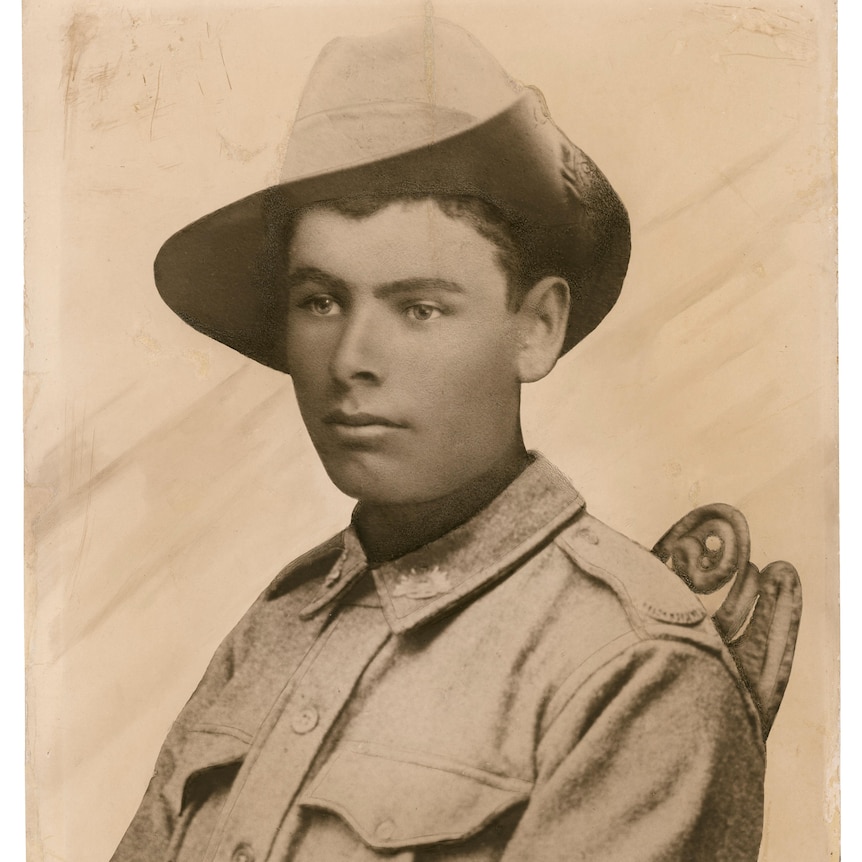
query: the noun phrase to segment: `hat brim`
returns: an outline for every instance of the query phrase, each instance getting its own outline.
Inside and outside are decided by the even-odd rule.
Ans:
[[[273,313],[272,286],[261,277],[260,261],[266,250],[273,200],[284,213],[324,201],[367,195],[472,195],[488,200],[517,225],[532,261],[539,261],[543,271],[566,279],[572,291],[572,306],[562,352],[569,350],[597,326],[618,299],[629,260],[630,232],[628,216],[616,193],[594,163],[555,128],[532,97],[520,97],[508,109],[466,130],[428,145],[363,164],[290,180],[243,198],[188,225],[166,241],[155,259],[154,272],[157,289],[168,306],[194,328],[263,364],[288,373],[282,342],[283,322]]]

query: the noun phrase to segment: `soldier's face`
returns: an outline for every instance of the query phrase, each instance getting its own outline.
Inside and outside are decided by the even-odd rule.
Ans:
[[[302,417],[330,478],[345,493],[360,500],[392,505],[438,499],[494,469],[520,439],[519,420],[520,380],[517,367],[517,313],[508,306],[506,276],[497,261],[497,248],[465,221],[446,216],[432,201],[394,203],[370,216],[356,219],[323,208],[303,214],[290,242],[286,346],[288,363]]]

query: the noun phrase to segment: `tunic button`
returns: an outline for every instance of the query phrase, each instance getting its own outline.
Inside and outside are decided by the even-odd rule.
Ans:
[[[291,721],[291,726],[294,732],[298,734],[305,734],[314,729],[318,725],[319,717],[317,710],[313,707],[306,707],[294,715]]]
[[[376,828],[375,832],[377,837],[383,840],[391,839],[395,831],[395,823],[391,820],[387,819],[380,822]]]
[[[232,857],[232,862],[254,862],[254,854],[251,847],[247,843],[238,844],[233,852]]]

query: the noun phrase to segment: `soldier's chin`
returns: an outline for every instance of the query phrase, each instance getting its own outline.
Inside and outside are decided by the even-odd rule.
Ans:
[[[432,501],[446,494],[447,489],[436,487],[434,482],[423,481],[421,472],[415,466],[403,465],[376,453],[354,452],[347,455],[322,457],[323,465],[331,481],[342,493],[362,503],[384,506],[408,505]]]

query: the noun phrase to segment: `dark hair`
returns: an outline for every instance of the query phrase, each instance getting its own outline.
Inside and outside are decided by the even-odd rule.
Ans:
[[[527,253],[528,243],[524,241],[518,225],[507,219],[496,206],[482,198],[469,195],[441,195],[429,193],[398,195],[368,195],[320,201],[300,209],[288,210],[277,200],[272,201],[268,207],[267,243],[260,261],[259,274],[268,282],[271,290],[278,293],[278,284],[289,265],[288,250],[297,224],[304,213],[321,209],[331,209],[347,217],[357,219],[367,218],[395,203],[429,200],[434,202],[443,213],[451,218],[463,220],[496,246],[498,262],[506,277],[510,307],[517,308],[527,290],[542,277],[532,264]]]

